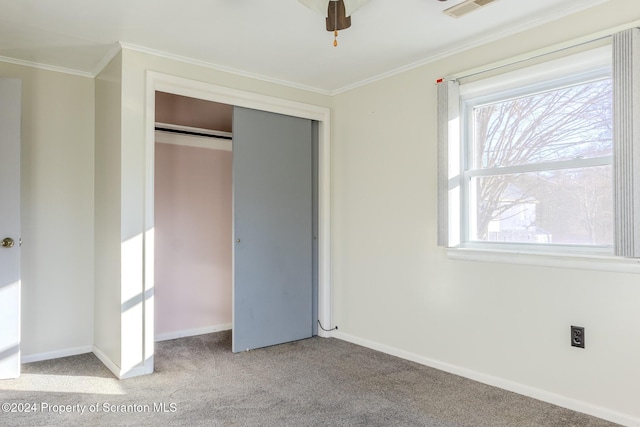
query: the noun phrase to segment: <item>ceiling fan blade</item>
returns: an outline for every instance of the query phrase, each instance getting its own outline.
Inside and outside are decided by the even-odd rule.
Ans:
[[[328,4],[330,0],[299,0],[299,2],[316,12],[325,17],[329,16],[328,15]]]
[[[330,1],[336,1],[334,0],[299,0],[299,2],[316,12],[323,16],[328,17],[328,5]],[[348,17],[362,6],[370,0],[344,0],[345,5],[346,15]]]
[[[370,0],[344,0],[346,13],[346,16],[350,16],[357,10],[367,2]]]

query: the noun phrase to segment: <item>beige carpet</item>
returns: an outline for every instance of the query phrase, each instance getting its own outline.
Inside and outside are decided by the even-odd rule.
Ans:
[[[91,354],[23,365],[23,374],[20,379],[0,381],[0,402],[5,404],[0,415],[0,425],[15,426],[85,425],[90,426],[184,425],[233,426],[423,426],[446,427],[461,426],[514,427],[521,426],[596,427],[614,425],[605,421],[528,398],[338,340],[315,338],[234,355],[231,351],[231,332],[223,332],[156,343],[156,374],[119,381]]]

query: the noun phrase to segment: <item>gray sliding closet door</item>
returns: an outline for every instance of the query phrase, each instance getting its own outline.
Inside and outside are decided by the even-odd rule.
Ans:
[[[299,118],[234,106],[233,123],[234,268],[233,311],[233,351],[238,352],[311,337],[313,332],[312,289],[313,208],[312,203],[312,120]]]

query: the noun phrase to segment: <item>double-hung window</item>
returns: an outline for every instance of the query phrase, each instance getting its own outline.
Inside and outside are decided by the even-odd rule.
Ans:
[[[533,249],[571,246],[573,250],[590,248],[604,252],[611,252],[613,236],[612,133],[612,86],[610,64],[603,65],[596,59],[611,57],[609,52],[590,53],[595,64],[588,61],[568,71],[543,73],[540,79],[536,66],[516,73],[529,78],[529,83],[499,85],[482,95],[483,82],[461,87],[463,138],[464,149],[462,187],[464,216],[463,236],[467,245],[500,243],[504,246]],[[548,64],[544,68],[560,67],[560,63]]]
[[[631,135],[625,136],[625,116],[632,123],[636,104],[629,102],[624,83],[615,83],[614,75],[635,74],[629,70],[615,70],[616,58],[609,43],[599,47],[548,60],[537,59],[536,63],[505,72],[494,70],[442,82],[439,86],[439,237],[440,245],[452,247],[560,253],[592,253],[610,255],[638,256],[638,230],[633,227],[634,218],[639,218],[637,190],[638,161],[640,134],[632,125]],[[622,253],[617,249],[625,238],[632,250]],[[635,49],[640,49],[640,36],[634,28]],[[627,54],[618,52],[617,57],[625,60]],[[626,227],[622,222],[630,218]]]

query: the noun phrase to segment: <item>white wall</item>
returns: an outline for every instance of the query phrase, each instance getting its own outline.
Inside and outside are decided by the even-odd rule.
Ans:
[[[95,311],[95,331],[94,342],[98,356],[113,370],[119,371],[121,363],[120,345],[121,339],[121,316],[120,267],[121,245],[120,232],[121,214],[120,210],[121,162],[121,117],[122,113],[121,94],[122,90],[121,77],[122,59],[119,53],[97,77],[95,81],[95,113],[96,117],[95,136]]]
[[[436,246],[436,79],[640,18],[640,6],[636,0],[612,0],[594,9],[513,36],[335,96],[334,103],[334,271],[335,315],[340,337],[404,356],[621,422],[640,424],[640,334],[640,274],[448,260],[445,250]],[[569,347],[569,327],[573,324],[585,327],[587,347],[583,350]]]
[[[22,360],[34,360],[52,357],[62,351],[89,352],[93,339],[93,171],[94,86],[91,79],[0,62],[0,76],[22,78],[22,157],[21,166],[22,188]]]

